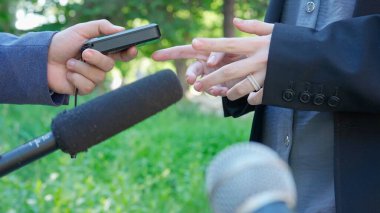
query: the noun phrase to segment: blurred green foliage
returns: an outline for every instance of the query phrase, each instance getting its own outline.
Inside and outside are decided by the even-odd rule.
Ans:
[[[131,212],[142,213],[147,212],[170,213],[197,213],[210,212],[205,190],[204,174],[207,164],[215,154],[225,147],[236,142],[246,141],[249,135],[250,118],[228,119],[213,115],[206,115],[198,112],[198,107],[184,100],[178,104],[99,145],[92,148],[86,153],[79,154],[75,160],[60,151],[47,156],[0,179],[0,212],[4,213],[55,212],[86,212],[90,213],[103,212]],[[22,106],[15,106],[5,105],[0,108],[0,126],[4,127],[0,133],[0,153],[18,146],[22,143],[48,131],[50,121],[60,109],[47,107],[33,106],[27,110]]]
[[[225,119],[217,116],[200,114],[197,107],[184,100],[179,104],[130,129],[102,144],[91,149],[88,153],[79,155],[77,160],[71,160],[68,156],[58,152],[44,158],[12,174],[0,179],[0,212],[153,212],[210,212],[204,189],[204,170],[210,159],[224,147],[235,142],[248,140],[251,119]],[[208,37],[221,37],[223,32],[223,0],[181,0],[175,1],[161,0],[0,0],[0,31],[21,34],[28,32],[16,28],[15,24],[21,10],[26,14],[39,14],[48,19],[46,23],[29,31],[54,30],[61,30],[76,23],[105,18],[116,24],[131,28],[153,22],[159,24],[162,32],[161,42],[144,46],[139,48],[140,53],[138,58],[128,63],[118,63],[116,68],[125,81],[135,80],[136,75],[151,73],[159,69],[176,67],[173,62],[163,63],[153,63],[148,56],[157,49],[189,43],[193,37],[201,36]],[[51,119],[65,107],[56,108],[41,106],[22,106],[0,105],[0,154],[48,131]],[[262,19],[269,0],[235,0],[235,16],[247,19]]]
[[[134,74],[139,71],[151,73],[166,66],[173,69],[176,65],[153,63],[144,59],[157,49],[170,47],[176,45],[188,44],[195,37],[221,37],[223,32],[223,14],[222,12],[223,0],[180,0],[176,1],[170,0],[66,0],[34,0],[30,1],[20,0],[0,0],[0,30],[19,34],[23,32],[15,28],[14,24],[16,20],[17,11],[24,11],[28,13],[38,14],[47,17],[48,23],[33,29],[33,31],[48,30],[61,30],[77,23],[98,19],[107,19],[116,24],[130,28],[152,23],[158,23],[163,34],[160,42],[140,48],[140,57],[136,60],[130,63],[118,63],[117,66],[124,77],[130,72]],[[269,0],[235,0],[235,6],[236,10],[235,15],[242,18],[251,19],[255,18],[262,19]],[[144,65],[148,62],[149,66]]]

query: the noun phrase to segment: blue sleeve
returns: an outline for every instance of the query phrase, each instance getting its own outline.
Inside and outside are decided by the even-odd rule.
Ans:
[[[0,33],[0,103],[19,104],[34,104],[55,105],[68,104],[68,96],[54,93],[52,95],[49,91],[47,79],[47,67],[48,51],[51,40],[55,32],[32,32],[19,37],[6,33]]]

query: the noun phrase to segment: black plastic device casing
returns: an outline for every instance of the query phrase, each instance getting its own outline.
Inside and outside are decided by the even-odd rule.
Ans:
[[[117,33],[110,35],[105,36],[91,39],[86,42],[81,48],[81,52],[88,48],[94,49],[104,54],[111,53],[119,52],[133,46],[160,38],[161,34],[158,25],[153,23],[148,25],[143,26],[127,30]]]

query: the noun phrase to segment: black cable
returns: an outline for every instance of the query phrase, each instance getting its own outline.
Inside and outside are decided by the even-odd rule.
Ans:
[[[76,87],[75,91],[74,102],[74,107],[77,107],[77,98],[78,94],[78,90]]]

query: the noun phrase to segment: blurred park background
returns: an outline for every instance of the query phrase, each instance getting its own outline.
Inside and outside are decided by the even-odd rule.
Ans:
[[[75,160],[59,151],[0,179],[0,212],[138,212],[187,212],[191,213],[210,212],[204,185],[204,175],[207,165],[214,155],[232,143],[248,140],[252,114],[236,119],[222,117],[220,99],[197,93],[183,83],[186,96],[182,101],[159,114],[133,127],[83,154],[79,154]],[[236,31],[232,24],[232,17],[239,17],[245,19],[263,19],[268,0],[115,0],[0,0],[0,31],[21,35],[30,31],[61,30],[76,23],[105,18],[116,24],[130,28],[152,23],[159,24],[163,37],[159,42],[139,47],[139,56],[130,63],[117,63],[115,68],[108,74],[106,82],[90,96],[78,98],[80,103],[165,68],[174,69],[183,82],[186,67],[191,61],[179,60],[162,63],[153,62],[150,58],[151,53],[158,49],[189,43],[195,37],[212,37],[251,36]],[[3,153],[49,131],[51,119],[59,112],[73,107],[72,103],[68,106],[54,107],[22,105],[0,105],[0,153]]]

